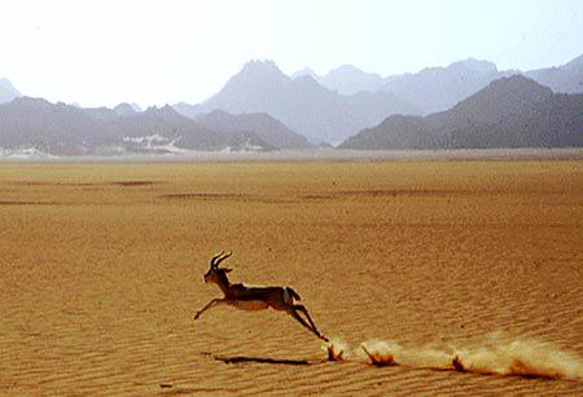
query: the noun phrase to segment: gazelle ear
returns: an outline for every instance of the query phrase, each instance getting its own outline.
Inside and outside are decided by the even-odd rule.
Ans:
[[[224,269],[225,273],[229,273],[234,269],[226,268]]]

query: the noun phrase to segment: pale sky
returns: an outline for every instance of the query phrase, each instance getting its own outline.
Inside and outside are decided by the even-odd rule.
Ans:
[[[417,71],[428,66],[445,66],[452,62],[470,57],[492,61],[501,69],[530,69],[561,65],[583,53],[583,0],[251,0],[130,1],[86,0],[0,0],[0,78],[8,78],[23,94],[87,106],[114,106],[121,102],[135,102],[142,106],[200,102],[216,92],[250,59],[273,59],[287,75],[308,66],[321,75],[340,65],[351,64],[366,71],[387,75]]]

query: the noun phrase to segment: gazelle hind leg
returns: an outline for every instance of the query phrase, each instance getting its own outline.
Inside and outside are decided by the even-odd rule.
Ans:
[[[327,342],[330,341],[319,332],[309,313],[306,308],[302,305],[294,305],[292,309],[289,312],[292,316],[298,320],[301,324],[312,332],[321,339]],[[306,317],[309,323],[309,325],[298,313],[298,311],[303,312]]]
[[[290,309],[288,312],[291,316],[297,320],[300,324],[313,333],[320,337],[319,333],[310,326],[294,309]]]
[[[315,331],[319,333],[319,332],[317,329],[317,327],[311,317],[307,309],[302,305],[294,305],[294,309],[297,311],[300,311],[305,314],[306,317],[311,326]]]

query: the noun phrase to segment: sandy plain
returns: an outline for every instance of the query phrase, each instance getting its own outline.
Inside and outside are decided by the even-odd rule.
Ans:
[[[374,395],[523,393],[528,394],[583,394],[583,161],[367,161],[138,164],[0,163],[0,395],[126,394],[303,394]],[[222,249],[233,251],[231,280],[254,284],[294,286],[322,332],[346,346],[347,362],[328,362],[321,342],[286,315],[272,311],[249,313],[226,307],[215,308],[194,323],[192,314],[220,292],[201,281],[211,255]],[[398,366],[373,367],[359,346],[363,343],[380,354],[393,354]],[[458,355],[468,372],[453,371],[452,358]]]

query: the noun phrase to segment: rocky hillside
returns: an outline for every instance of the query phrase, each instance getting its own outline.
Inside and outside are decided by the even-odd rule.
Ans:
[[[261,113],[234,115],[228,113],[221,110],[216,110],[210,113],[198,116],[195,120],[210,129],[218,131],[222,131],[234,133],[239,132],[251,132],[258,136],[259,138],[273,147],[282,149],[287,148],[300,149],[312,147],[312,144],[304,137],[296,133],[274,118],[265,113]]]
[[[550,89],[522,76],[514,76],[495,81],[485,88],[448,111],[434,114],[425,117],[397,116],[389,117],[376,127],[364,130],[342,143],[340,148],[367,149],[432,149],[477,148],[538,147],[583,147],[583,95],[556,94]]]
[[[143,112],[131,112],[126,106],[113,110],[105,108],[84,109],[60,103],[53,104],[43,99],[22,97],[0,106],[0,147],[5,149],[33,147],[44,152],[61,155],[106,154],[121,154],[135,152],[167,153],[185,150],[265,150],[277,148],[262,139],[252,131],[247,130],[237,131],[213,129],[179,114],[168,106],[161,108],[150,108]]]

